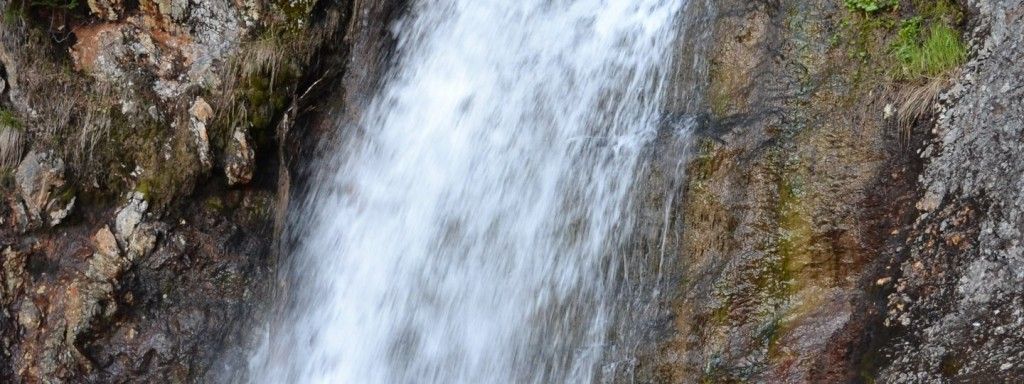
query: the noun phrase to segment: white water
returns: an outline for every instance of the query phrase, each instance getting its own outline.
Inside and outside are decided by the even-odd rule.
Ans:
[[[617,254],[632,229],[631,197],[642,150],[655,138],[679,13],[687,0],[419,0],[396,29],[399,40],[398,65],[359,127],[339,127],[352,132],[321,168],[304,207],[305,218],[291,226],[302,240],[293,255],[291,298],[282,321],[273,326],[263,350],[252,360],[252,381],[268,383],[587,383],[599,380],[599,364],[613,318],[613,280],[622,264]]]

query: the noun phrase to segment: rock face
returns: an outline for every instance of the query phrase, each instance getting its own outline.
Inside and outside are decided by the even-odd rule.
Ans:
[[[711,118],[698,132],[706,137],[695,151],[680,203],[655,195],[650,201],[672,210],[663,247],[678,255],[668,290],[675,292],[661,304],[654,333],[648,336],[631,376],[643,382],[845,382],[877,379],[884,382],[1013,381],[1022,377],[1018,310],[1022,296],[1016,265],[1021,189],[1017,157],[1021,122],[1020,65],[1009,63],[1020,54],[1023,5],[1009,1],[975,1],[967,4],[976,54],[940,99],[941,110],[925,103],[925,119],[901,107],[912,93],[899,88],[925,91],[935,83],[907,80],[885,70],[892,35],[871,20],[883,16],[852,13],[839,3],[819,1],[745,2],[718,1],[705,106]],[[899,17],[912,18],[915,7],[905,7]],[[654,189],[667,187],[652,176]]]
[[[74,31],[78,42],[70,49],[77,68],[105,81],[126,81],[135,78],[148,83],[144,85],[161,97],[167,99],[180,96],[193,86],[217,86],[218,77],[214,72],[217,62],[226,58],[237,49],[248,29],[243,19],[245,15],[228,2],[195,2],[190,8],[187,0],[140,1],[136,9],[128,10],[121,0],[89,0],[91,12],[108,22],[78,26]],[[148,75],[148,80],[141,80],[137,75],[141,72]]]
[[[914,224],[908,243],[909,257],[899,265],[895,291],[889,297],[888,324],[900,331],[887,352],[893,361],[882,371],[882,382],[1015,382],[1024,377],[1024,247],[1024,142],[1024,69],[1019,60],[1024,54],[1024,4],[1012,1],[971,1],[970,6],[978,11],[976,29],[980,36],[975,57],[945,96],[932,139],[921,155],[928,163],[921,176],[921,188],[927,191],[918,206],[925,208]]]

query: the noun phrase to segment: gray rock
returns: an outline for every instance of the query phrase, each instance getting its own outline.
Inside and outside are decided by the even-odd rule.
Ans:
[[[153,0],[162,16],[168,17],[176,21],[182,21],[187,14],[188,0]]]
[[[120,209],[115,219],[115,227],[118,242],[123,245],[132,234],[141,222],[145,213],[148,208],[148,203],[145,199],[143,194],[139,192],[134,192],[129,196],[129,200],[125,206]]]
[[[73,189],[64,179],[65,166],[63,160],[48,152],[31,152],[21,163],[18,168],[15,177],[22,198],[25,203],[30,221],[37,221],[41,220],[52,226],[59,224],[70,212],[73,208],[76,200]]]
[[[34,330],[39,327],[41,320],[41,316],[38,309],[32,301],[27,299],[22,301],[17,315],[18,323],[24,328],[30,330]]]
[[[1024,304],[1024,251],[1020,246],[1024,238],[1024,130],[1024,91],[1024,67],[1018,63],[1024,52],[1024,5],[1018,1],[970,0],[970,8],[976,10],[974,55],[953,87],[941,97],[943,101],[934,132],[936,137],[925,157],[927,164],[920,178],[925,194],[918,206],[930,212],[917,218],[907,260],[903,262],[898,291],[890,296],[889,321],[903,323],[905,336],[896,340],[890,352],[894,359],[880,374],[878,382],[1020,382],[1020,374],[1010,362],[1024,358],[1024,332],[1019,325],[1024,319],[1020,313],[1009,311]]]
[[[149,206],[143,195],[137,191],[130,195],[128,203],[119,211],[115,219],[116,240],[118,245],[126,251],[127,260],[133,260],[146,255],[155,247],[158,229],[155,225],[143,222],[144,216]]]

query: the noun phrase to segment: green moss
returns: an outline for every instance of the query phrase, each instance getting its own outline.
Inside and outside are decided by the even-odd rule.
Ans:
[[[813,230],[810,216],[805,212],[806,208],[803,201],[802,180],[796,170],[788,170],[778,184],[778,201],[777,209],[779,232],[777,246],[778,257],[780,262],[774,268],[773,275],[782,281],[788,282],[780,294],[788,295],[801,284],[794,278],[798,270],[811,262],[811,249]]]
[[[225,205],[223,201],[220,197],[216,196],[211,196],[205,200],[205,205],[208,210],[215,212],[221,212],[225,210]]]
[[[316,2],[315,0],[274,0],[271,2],[274,19],[277,25],[283,25],[285,29],[292,30],[299,30],[307,27],[310,15]]]
[[[198,160],[190,147],[193,140],[187,130],[176,130],[171,128],[169,123],[145,113],[123,114],[119,107],[112,107],[108,110],[110,122],[109,132],[99,142],[93,153],[91,163],[96,166],[88,171],[101,187],[91,192],[99,199],[120,199],[128,188],[141,193],[152,206],[162,206],[168,203],[181,192],[190,188],[192,179],[199,171]]]

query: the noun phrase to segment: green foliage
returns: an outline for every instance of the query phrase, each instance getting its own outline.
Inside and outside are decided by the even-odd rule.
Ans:
[[[21,121],[11,112],[5,109],[0,109],[0,127],[5,127],[13,129],[21,129],[22,125]]]
[[[897,0],[844,0],[844,4],[848,9],[868,13],[872,13],[887,9],[897,5]]]
[[[967,57],[967,49],[958,31],[943,23],[934,23],[926,28],[922,17],[917,17],[904,21],[900,28],[897,41],[893,45],[892,51],[900,62],[901,70],[900,75],[906,78],[913,79],[924,77],[936,77],[962,64]]]

